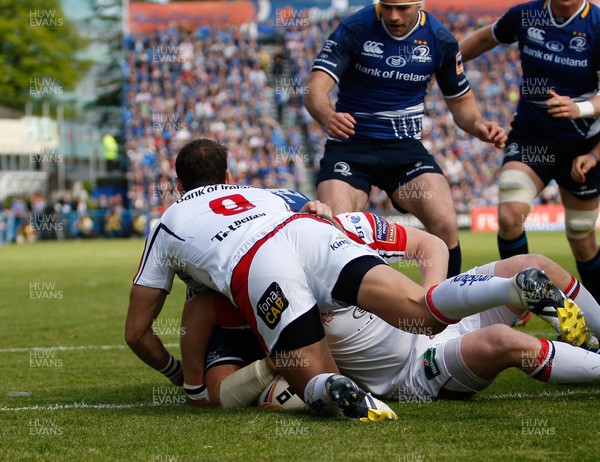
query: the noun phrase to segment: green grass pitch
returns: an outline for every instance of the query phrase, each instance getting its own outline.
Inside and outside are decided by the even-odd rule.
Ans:
[[[48,242],[0,247],[0,460],[83,460],[183,461],[202,460],[362,461],[367,460],[407,462],[449,460],[581,461],[598,459],[600,400],[600,385],[560,386],[539,383],[514,370],[504,372],[488,390],[467,402],[390,403],[400,417],[398,422],[367,423],[317,418],[301,412],[289,413],[251,409],[223,411],[192,408],[184,404],[179,390],[136,358],[124,345],[123,329],[130,285],[143,247],[143,240],[97,240],[89,241]],[[178,280],[156,327],[175,354],[179,355],[177,332],[184,292],[182,283]],[[571,272],[576,271],[563,233],[530,233],[530,251],[547,254]],[[497,258],[495,235],[462,233],[463,269]],[[539,336],[552,336],[548,326],[535,319],[525,329]]]

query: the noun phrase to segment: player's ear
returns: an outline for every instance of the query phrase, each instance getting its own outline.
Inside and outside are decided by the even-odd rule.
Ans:
[[[225,176],[225,184],[233,184],[233,180],[229,170],[227,170]]]
[[[183,194],[186,192],[180,179],[178,178],[176,178],[176,187],[177,191],[181,194]]]

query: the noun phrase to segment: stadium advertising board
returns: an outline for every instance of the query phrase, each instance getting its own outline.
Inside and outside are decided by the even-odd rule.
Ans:
[[[533,207],[525,223],[525,229],[528,231],[560,231],[565,229],[565,213],[564,208],[560,205],[539,205]],[[471,209],[471,230],[478,232],[498,232],[497,207],[489,206],[491,207],[480,207]],[[596,229],[600,229],[600,216],[596,222]]]
[[[158,4],[135,2],[129,3],[129,33],[147,33],[164,29],[174,23],[185,24],[192,29],[200,26],[212,24],[241,24],[249,22],[255,18],[257,10],[255,2],[244,0],[230,2],[211,1],[203,2],[173,2],[166,4]]]
[[[237,0],[229,1],[172,2],[165,4],[134,2],[129,2],[129,33],[147,33],[164,29],[173,23],[186,24],[191,28],[209,24],[241,24],[253,21],[261,23],[276,20],[278,12],[284,11],[292,11],[300,17],[322,16],[317,11],[330,11],[333,15],[334,11],[342,11],[348,8],[355,9],[368,5],[372,2],[362,0]],[[482,2],[478,0],[427,0],[424,7],[429,10],[461,9],[493,11],[502,11],[520,2],[513,0],[496,0],[492,2]]]

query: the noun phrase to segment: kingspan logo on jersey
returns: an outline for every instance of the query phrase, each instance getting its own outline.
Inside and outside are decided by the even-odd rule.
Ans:
[[[334,173],[338,173],[342,175],[343,176],[351,176],[352,172],[350,170],[350,166],[345,162],[337,162],[334,166]]]
[[[383,43],[372,41],[366,41],[363,45],[363,51],[360,55],[372,57],[381,58],[383,54]]]

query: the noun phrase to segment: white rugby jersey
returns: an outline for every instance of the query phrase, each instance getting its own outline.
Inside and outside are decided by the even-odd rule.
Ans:
[[[196,293],[210,288],[230,297],[230,279],[232,270],[241,257],[255,242],[293,214],[284,199],[265,190],[246,186],[220,184],[201,187],[188,192],[167,209],[148,237],[138,270],[133,280],[134,284],[171,291],[175,273]]]
[[[428,336],[408,333],[396,328],[369,312],[357,307],[351,307],[330,312],[322,316],[327,341],[334,359],[341,373],[351,377],[362,388],[371,391],[374,395],[389,398],[397,391],[398,386],[404,375],[404,370],[410,357],[414,355],[413,351],[421,352],[431,341]],[[425,332],[426,328],[420,328],[415,320],[405,320],[409,324],[403,327]]]

